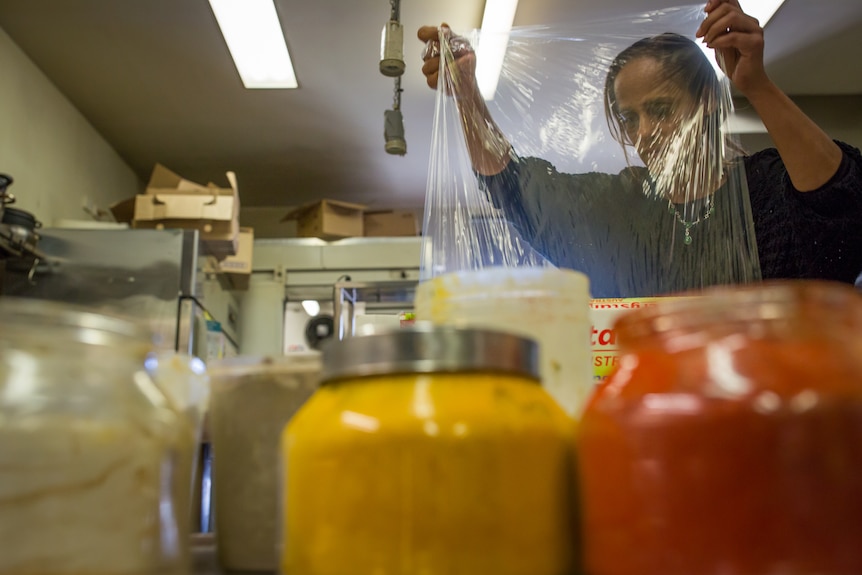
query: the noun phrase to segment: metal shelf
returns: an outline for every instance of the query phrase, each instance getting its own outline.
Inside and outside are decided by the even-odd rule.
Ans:
[[[343,339],[355,335],[355,317],[356,305],[361,302],[365,304],[365,309],[381,312],[390,311],[408,311],[413,309],[413,301],[418,280],[405,280],[403,281],[369,282],[340,282],[335,284],[333,297],[334,305],[333,319],[338,339]]]

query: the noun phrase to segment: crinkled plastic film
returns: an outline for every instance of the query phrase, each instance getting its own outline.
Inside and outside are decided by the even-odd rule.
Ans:
[[[716,68],[714,55],[693,37],[704,16],[702,4],[573,25],[514,28],[509,37],[505,61],[494,98],[482,105],[469,62],[475,58],[469,43],[455,31],[441,30],[439,46],[432,42],[425,50],[440,50],[440,66],[425,212],[425,246],[422,266],[423,280],[454,271],[475,270],[493,266],[554,266],[582,271],[589,275],[592,297],[637,297],[667,294],[721,284],[750,282],[761,278],[741,146],[728,127],[732,104],[729,80]]]

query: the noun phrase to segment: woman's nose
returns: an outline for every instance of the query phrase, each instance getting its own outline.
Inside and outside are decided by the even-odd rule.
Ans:
[[[638,139],[642,142],[650,142],[656,137],[657,124],[647,117],[641,118],[638,128]]]

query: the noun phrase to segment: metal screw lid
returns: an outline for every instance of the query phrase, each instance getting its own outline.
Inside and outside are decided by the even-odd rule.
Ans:
[[[493,372],[521,375],[539,382],[539,347],[535,341],[521,336],[483,329],[446,327],[418,324],[414,327],[331,341],[323,349],[322,383],[346,378],[396,374],[456,372]]]

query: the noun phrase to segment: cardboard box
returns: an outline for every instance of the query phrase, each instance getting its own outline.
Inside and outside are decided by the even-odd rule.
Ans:
[[[134,219],[135,199],[135,195],[113,204],[109,208],[116,222],[128,224],[130,228]]]
[[[301,206],[288,213],[281,221],[297,220],[297,235],[301,237],[314,237],[326,240],[334,240],[352,237],[360,237],[364,235],[364,225],[363,214],[366,206],[333,200],[323,200]]]
[[[370,211],[364,212],[364,235],[367,237],[413,237],[418,235],[418,226],[416,214],[412,211],[402,210],[387,210],[385,211]]]
[[[222,188],[210,183],[205,186],[187,180],[158,163],[154,168],[145,193],[135,196],[132,223],[133,228],[154,229],[181,228],[201,230],[201,239],[208,252],[220,259],[236,254],[238,248],[240,203],[237,183],[234,172],[226,172],[231,188]],[[129,210],[124,201],[111,207],[115,216]]]
[[[216,258],[207,258],[204,268],[204,272],[218,274],[222,287],[229,290],[248,290],[252,269],[254,237],[254,228],[240,227],[237,253],[232,256],[228,256],[220,261]]]

